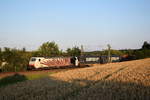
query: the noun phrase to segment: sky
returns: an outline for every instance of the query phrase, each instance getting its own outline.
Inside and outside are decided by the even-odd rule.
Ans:
[[[66,50],[67,48],[71,48],[74,46],[79,46],[83,45],[84,49],[88,51],[106,49],[109,43],[113,49],[136,49],[141,48],[144,41],[150,42],[150,0],[0,0],[0,48],[7,47],[14,48],[18,48],[20,49],[24,47],[28,50],[37,50],[42,43],[49,41],[55,41],[59,45],[60,49]]]

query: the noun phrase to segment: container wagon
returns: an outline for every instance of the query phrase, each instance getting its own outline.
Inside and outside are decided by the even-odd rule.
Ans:
[[[81,57],[80,58],[80,63],[83,64],[103,64],[107,63],[107,56],[83,56]]]
[[[83,64],[103,64],[108,63],[108,56],[81,56],[80,59],[80,63]],[[116,62],[120,62],[120,56],[114,55],[113,54],[110,58],[110,62],[113,62],[111,63]]]

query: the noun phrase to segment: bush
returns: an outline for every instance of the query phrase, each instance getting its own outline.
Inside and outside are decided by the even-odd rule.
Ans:
[[[136,53],[134,54],[136,57],[136,59],[141,59],[150,57],[150,50],[148,49],[142,49],[134,52]]]
[[[5,64],[1,66],[1,70],[4,72],[13,71],[17,72],[15,71],[22,71],[26,70],[26,69],[28,65],[29,59],[32,55],[31,53],[25,51],[14,49],[6,48],[5,47],[3,52],[2,53],[2,57],[1,55],[2,59],[2,62],[5,62]]]

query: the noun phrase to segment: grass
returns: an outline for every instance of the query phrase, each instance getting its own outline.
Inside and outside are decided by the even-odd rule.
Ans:
[[[35,73],[26,75],[17,74],[17,73],[11,76],[3,77],[5,78],[0,78],[0,87],[3,87],[8,85],[13,84],[20,82],[22,82],[28,80],[33,80],[42,78],[47,77],[54,72],[50,72],[46,73],[41,73],[43,74],[39,73],[33,74]]]
[[[49,73],[45,73],[39,74],[41,73],[35,74],[33,74],[29,75],[31,74],[27,75],[26,74],[26,78],[29,80],[33,80],[42,78],[47,77],[51,74],[55,73],[53,72],[47,72]]]
[[[92,67],[81,69],[70,70],[53,74],[49,73],[49,74],[45,73],[38,75],[40,74],[34,74],[24,77],[28,80],[32,80],[31,81],[26,81],[15,84],[0,88],[0,99],[5,100],[11,99],[28,100],[26,99],[35,100],[100,100],[98,99],[105,100],[150,100],[150,75],[149,77],[150,69],[149,71],[150,65],[150,59],[142,59],[144,60],[129,61],[131,62],[111,63],[112,64],[99,65]]]

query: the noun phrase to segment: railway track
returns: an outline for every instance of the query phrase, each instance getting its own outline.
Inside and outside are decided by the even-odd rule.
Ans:
[[[38,74],[51,73],[55,73],[64,71],[77,69],[82,68],[89,67],[87,65],[83,65],[79,67],[72,67],[74,66],[68,67],[56,68],[42,69],[31,70],[18,72],[1,72],[0,74],[0,78],[5,78],[3,77],[11,76],[16,74],[25,75]]]

